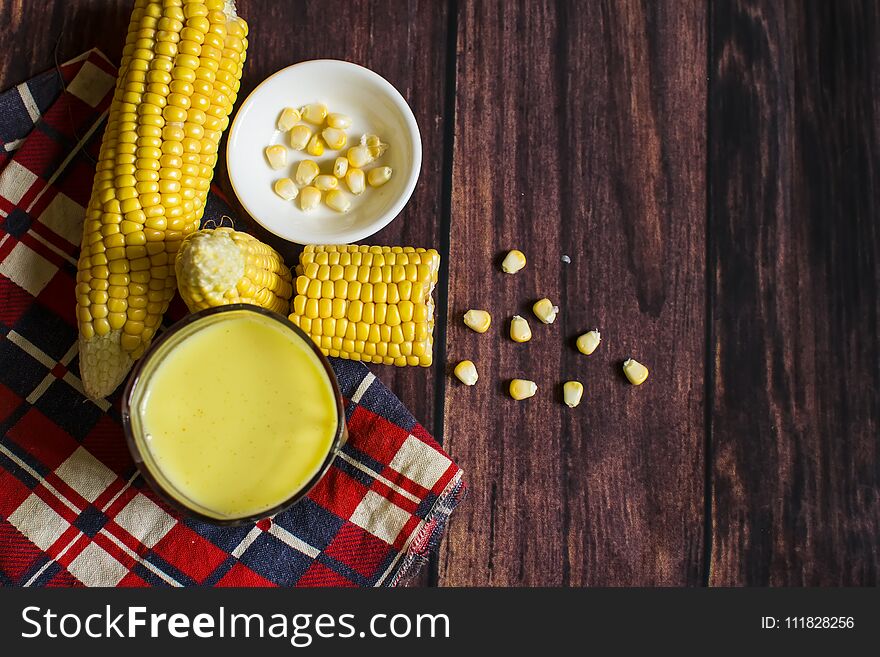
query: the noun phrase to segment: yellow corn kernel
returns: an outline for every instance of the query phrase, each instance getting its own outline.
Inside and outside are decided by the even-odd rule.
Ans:
[[[370,134],[362,136],[360,143],[367,146],[371,157],[374,160],[380,158],[388,148],[388,144],[383,143],[378,136]]]
[[[529,398],[535,395],[538,389],[536,383],[530,380],[516,379],[512,379],[509,385],[509,393],[512,398],[517,401]]]
[[[320,126],[324,121],[328,113],[327,107],[322,103],[312,103],[305,106],[301,109],[301,116],[304,121]]]
[[[502,269],[505,273],[512,274],[517,272],[524,268],[526,264],[526,256],[520,251],[515,249],[508,252],[502,263]]]
[[[385,166],[383,167],[378,167],[370,170],[367,174],[368,183],[373,187],[379,187],[383,185],[391,179],[392,173],[391,167]]]
[[[582,353],[586,355],[592,354],[600,344],[601,336],[598,329],[595,329],[583,334],[577,338],[576,343],[577,349]]]
[[[347,154],[347,158],[351,166],[357,169],[360,169],[374,160],[375,159],[371,156],[369,148],[365,145],[358,145],[348,149]]]
[[[348,170],[345,176],[346,184],[353,195],[361,195],[365,190],[365,175],[362,169],[353,167]]]
[[[287,162],[287,153],[285,148],[280,145],[272,145],[265,148],[265,155],[270,167],[277,170],[285,166]]]
[[[533,304],[533,311],[536,317],[542,322],[546,324],[552,324],[555,320],[558,314],[559,310],[558,306],[554,306],[550,300],[546,298],[542,298]]]
[[[306,147],[306,151],[312,156],[319,157],[323,155],[325,149],[323,139],[317,134],[313,134]]]
[[[577,381],[566,381],[563,386],[563,398],[564,402],[568,407],[573,408],[579,405],[583,394],[583,385]]]
[[[630,383],[637,386],[642,384],[648,377],[649,373],[648,369],[642,364],[631,358],[628,358],[623,364],[623,372]]]
[[[349,167],[349,163],[347,157],[337,157],[334,162],[333,169],[333,175],[340,179],[345,177]]]
[[[529,341],[532,337],[532,333],[529,325],[526,319],[516,314],[511,320],[510,329],[510,336],[513,341],[521,343]]]
[[[341,190],[333,189],[326,194],[325,203],[332,209],[338,212],[344,213],[349,211],[351,204],[350,200]]]
[[[469,360],[463,360],[456,365],[454,369],[455,376],[464,384],[468,386],[472,386],[475,385],[478,379],[478,374],[474,363]]]
[[[329,113],[326,118],[327,124],[332,128],[343,130],[350,128],[352,124],[352,119],[347,115],[339,113]]]
[[[300,112],[296,109],[288,107],[288,108],[283,109],[278,118],[277,123],[277,129],[285,132],[291,129],[301,118]]]
[[[301,151],[305,149],[312,135],[311,129],[304,125],[296,125],[289,131],[289,144],[294,150]]]
[[[299,190],[290,178],[282,178],[275,181],[273,188],[276,194],[285,200],[293,200],[299,195]]]
[[[336,128],[328,127],[321,132],[321,135],[325,143],[330,150],[340,150],[346,146],[347,138],[344,131]]]
[[[320,190],[323,191],[328,191],[336,189],[338,186],[338,180],[335,176],[324,174],[315,177],[312,184]]]
[[[298,165],[296,170],[295,177],[296,183],[301,186],[311,185],[320,172],[319,166],[313,160],[302,160]]]
[[[491,316],[486,310],[481,310],[469,309],[464,315],[464,324],[477,333],[484,333],[489,329],[491,322]]]
[[[301,188],[299,197],[301,210],[305,212],[309,212],[317,208],[320,203],[322,194],[316,187],[310,185]]]

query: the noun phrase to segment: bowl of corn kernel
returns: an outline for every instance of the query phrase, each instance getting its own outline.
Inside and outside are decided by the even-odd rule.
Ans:
[[[336,60],[313,60],[286,67],[263,81],[244,101],[231,126],[226,151],[227,167],[233,190],[246,211],[267,230],[294,243],[344,244],[359,241],[381,230],[400,213],[413,192],[420,171],[422,151],[419,129],[413,113],[402,95],[382,76],[357,64]]]

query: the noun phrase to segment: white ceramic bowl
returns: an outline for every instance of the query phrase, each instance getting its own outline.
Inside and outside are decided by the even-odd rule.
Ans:
[[[261,83],[245,100],[233,121],[227,144],[227,168],[232,186],[240,202],[253,218],[272,233],[295,243],[340,244],[360,241],[382,229],[400,213],[413,192],[420,171],[422,152],[419,130],[413,113],[400,93],[386,80],[374,72],[352,63],[336,60],[314,60],[293,65],[277,72]],[[369,187],[359,196],[351,196],[352,208],[342,215],[323,204],[308,214],[301,211],[297,200],[285,201],[273,193],[272,184],[276,179],[287,176],[293,179],[297,164],[304,159],[315,159],[323,172],[329,172],[330,164],[366,133],[377,134],[390,147],[378,161],[365,167],[390,166],[393,171],[392,179],[380,188]],[[278,114],[286,107],[298,108],[311,102],[324,102],[331,112],[345,113],[354,120],[347,132],[349,142],[342,151],[326,151],[319,159],[288,147],[286,136],[276,129]],[[266,162],[264,150],[269,144],[285,144],[289,162],[284,169],[272,170]],[[344,181],[340,181],[342,191],[349,193]]]

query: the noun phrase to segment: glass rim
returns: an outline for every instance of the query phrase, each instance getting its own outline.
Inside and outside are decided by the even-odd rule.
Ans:
[[[347,439],[344,404],[337,378],[328,359],[307,333],[286,317],[260,306],[238,303],[204,309],[190,314],[173,324],[156,339],[136,362],[126,382],[121,400],[121,415],[124,434],[129,451],[140,474],[155,493],[174,509],[196,520],[220,526],[232,526],[250,523],[273,516],[291,507],[305,497],[325,475],[337,453]],[[170,493],[165,486],[151,472],[144,455],[145,450],[138,443],[132,423],[132,403],[147,366],[168,341],[184,329],[199,321],[212,316],[237,311],[243,311],[267,317],[290,329],[308,345],[321,363],[332,388],[336,407],[337,427],[326,456],[313,476],[288,499],[260,513],[232,518],[218,518],[203,513],[189,506]]]

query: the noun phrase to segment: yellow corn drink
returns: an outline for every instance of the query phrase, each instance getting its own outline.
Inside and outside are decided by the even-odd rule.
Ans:
[[[203,515],[221,520],[252,517],[278,507],[302,490],[322,469],[334,444],[340,419],[334,386],[321,360],[307,341],[274,317],[247,310],[232,310],[203,317],[177,331],[150,356],[130,396],[131,436],[147,470],[167,496]]]

